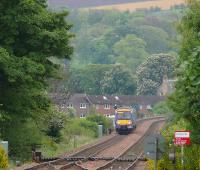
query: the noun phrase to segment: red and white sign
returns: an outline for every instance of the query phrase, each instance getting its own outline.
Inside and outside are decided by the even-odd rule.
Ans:
[[[174,138],[174,144],[177,145],[190,145],[190,131],[175,131]]]

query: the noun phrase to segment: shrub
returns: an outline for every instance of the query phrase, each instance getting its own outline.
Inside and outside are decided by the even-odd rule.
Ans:
[[[169,114],[171,112],[166,103],[167,102],[160,102],[154,106],[152,111],[154,114],[161,115],[161,114],[164,115]]]
[[[86,117],[86,118],[88,121],[95,122],[99,125],[103,125],[103,133],[106,133],[108,128],[112,128],[110,126],[110,121],[105,117],[101,115],[95,114],[93,114]]]
[[[3,148],[1,146],[0,148],[0,168],[8,168],[8,158]]]
[[[15,130],[11,129],[13,128],[8,128],[7,131],[7,136],[6,140],[10,141],[9,142],[10,153],[13,159],[15,159],[23,161],[27,160],[31,160],[31,156],[32,145],[39,144],[41,144],[41,140],[43,136],[43,135],[40,131],[40,130],[36,124],[32,119],[28,120],[27,121],[27,122],[16,121],[15,124]]]
[[[54,107],[50,113],[49,113],[44,121],[46,127],[46,131],[45,129],[47,135],[54,138],[55,139],[57,140],[55,141],[59,141],[61,136],[60,132],[63,127],[64,129],[64,125],[67,120],[67,114],[62,112],[60,112],[55,108]]]
[[[84,119],[75,118],[75,119],[68,120],[70,121],[68,122],[63,130],[64,135],[68,135],[70,136],[77,135],[81,136],[82,134],[83,136],[86,135],[96,137],[97,135],[98,130],[97,123],[89,121],[90,120]]]

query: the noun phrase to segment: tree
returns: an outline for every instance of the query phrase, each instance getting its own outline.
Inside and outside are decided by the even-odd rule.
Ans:
[[[73,36],[68,32],[71,27],[65,20],[65,18],[68,14],[67,12],[55,13],[48,10],[45,0],[37,1],[39,0],[1,0],[0,5],[0,65],[0,108],[2,111],[2,117],[7,117],[1,123],[0,132],[4,140],[13,140],[15,136],[14,130],[16,125],[20,125],[22,129],[27,127],[23,127],[23,126],[27,120],[35,121],[41,116],[49,110],[50,102],[46,94],[47,84],[47,79],[56,75],[59,66],[51,62],[50,57],[65,58],[69,59],[72,52],[72,48],[69,44],[69,40]],[[16,138],[11,147],[17,147],[18,138]],[[31,140],[26,138],[24,139]]]
[[[163,29],[154,27],[152,26],[144,25],[137,27],[136,35],[140,38],[142,38],[146,43],[146,47],[148,53],[152,54],[164,52],[168,52],[170,48],[169,37],[169,36]]]
[[[133,34],[129,35],[127,35],[127,36],[116,43],[113,47],[113,49],[115,53],[117,59],[116,60],[117,63],[121,63],[127,65],[129,69],[130,68],[134,73],[138,65],[142,63],[147,56],[148,55],[146,51],[145,50],[146,43],[141,39],[137,37]]]
[[[44,123],[46,127],[45,131],[47,134],[49,136],[53,138],[57,141],[59,141],[61,136],[60,132],[63,128],[65,124],[67,121],[67,114],[62,112],[57,111],[59,110],[53,109],[52,110],[46,117],[45,115],[45,120],[43,120],[43,124]]]
[[[174,65],[176,60],[175,57],[167,54],[156,54],[158,55],[153,55],[147,58],[147,59],[144,63],[140,65],[137,71],[137,93],[141,95],[156,95],[158,89],[162,83],[163,77],[165,75],[167,75],[169,77],[173,77],[174,71]]]
[[[188,2],[189,10],[185,14],[179,26],[179,29],[182,35],[181,48],[180,55],[178,60],[179,62],[178,77],[178,81],[176,85],[176,90],[174,94],[170,98],[169,103],[173,110],[181,117],[182,117],[189,122],[192,130],[193,141],[200,144],[200,121],[199,123],[200,115],[200,110],[199,112],[200,104],[200,41],[199,37],[200,27],[200,2],[197,0],[192,0]]]
[[[80,69],[72,69],[70,78],[69,79],[69,91],[72,93],[80,93],[97,94],[101,94],[101,80],[104,78],[106,71],[110,70],[113,66],[114,65],[104,65],[96,64],[92,64]]]
[[[106,72],[104,77],[101,82],[102,94],[122,94],[126,95],[130,94],[134,94],[136,87],[135,79],[134,78],[130,70],[126,69],[124,65],[116,64],[118,65],[114,65],[112,69]]]

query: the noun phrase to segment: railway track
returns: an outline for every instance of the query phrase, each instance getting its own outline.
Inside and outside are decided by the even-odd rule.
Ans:
[[[97,169],[100,170],[102,169],[107,170],[112,170],[117,169],[130,170],[135,168],[133,167],[136,167],[138,162],[140,161],[144,161],[146,159],[143,157],[144,153],[143,151],[145,140],[145,139],[153,133],[158,132],[159,132],[159,127],[161,122],[163,122],[164,121],[159,121],[154,123],[153,123],[143,137],[138,140],[138,142],[131,147],[124,153],[118,158],[114,160],[113,160],[106,165],[105,165]],[[126,161],[120,161],[122,160],[128,160]],[[129,161],[130,160],[132,161]]]
[[[123,169],[129,169],[135,166],[137,162],[141,159],[142,151],[144,140],[147,135],[150,131],[155,131],[155,127],[157,127],[158,121],[163,121],[163,118],[151,118],[153,119],[140,120],[139,126],[137,130],[133,134],[127,135],[115,135],[111,138],[103,142],[98,144],[82,150],[74,154],[69,157],[63,158],[38,165],[31,168],[27,168],[26,170],[58,170],[56,169],[63,170],[68,169],[73,170],[96,169],[115,169],[120,167]],[[143,128],[142,130],[142,125],[148,125],[146,130],[142,135]],[[137,142],[130,142],[132,138],[133,141],[134,136],[138,137]],[[115,148],[122,148],[122,150],[118,150],[118,152],[114,151]],[[141,133],[140,131],[141,128]]]
[[[84,149],[74,154],[67,158],[57,159],[59,160],[52,161],[35,166],[31,168],[27,168],[26,170],[44,170],[49,168],[50,170],[52,169],[56,170],[57,169],[67,169],[72,167],[72,166],[76,167],[76,162],[82,160],[86,160],[89,158],[93,157],[100,152],[105,149],[123,140],[126,136],[118,135],[116,134],[111,138],[103,142],[93,146],[89,148]]]

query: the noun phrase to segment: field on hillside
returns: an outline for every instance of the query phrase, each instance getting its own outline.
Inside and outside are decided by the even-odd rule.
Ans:
[[[68,7],[69,9],[86,8],[96,7],[103,6],[113,5],[129,3],[142,2],[148,1],[146,0],[48,0],[49,5],[53,7]],[[153,0],[155,1],[157,0]]]
[[[114,5],[100,6],[99,7],[87,8],[88,9],[104,9],[108,10],[113,9],[117,9],[123,11],[130,10],[128,11],[133,11],[139,9],[148,9],[152,7],[158,7],[164,10],[170,9],[172,6],[177,5],[185,4],[185,0],[158,0],[156,1],[152,1],[140,2],[130,3]]]

